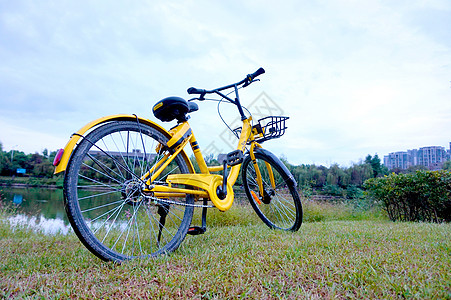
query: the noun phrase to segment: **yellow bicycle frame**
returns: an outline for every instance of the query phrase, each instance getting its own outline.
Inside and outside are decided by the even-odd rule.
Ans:
[[[191,194],[197,196],[197,198],[205,198],[210,199],[217,208],[222,211],[226,211],[232,206],[234,198],[233,186],[238,178],[241,166],[240,164],[232,167],[227,178],[227,195],[225,199],[220,199],[217,194],[217,188],[222,185],[223,176],[209,173],[214,172],[223,171],[223,166],[207,166],[195,137],[190,128],[188,121],[181,123],[170,131],[172,138],[168,141],[167,146],[174,151],[171,155],[167,154],[160,159],[150,171],[141,178],[151,187],[146,191],[154,193],[155,197],[180,197],[186,194]],[[168,175],[167,180],[168,186],[158,185],[152,185],[152,183],[163,171],[185,146],[189,142],[201,172],[200,174],[178,174]],[[244,153],[246,144],[251,143],[251,155],[257,174],[257,181],[259,184],[260,195],[263,195],[263,187],[261,175],[253,152],[255,147],[262,147],[254,141],[256,133],[252,129],[251,122],[252,118],[244,119],[237,149]],[[179,188],[171,186],[175,184],[192,186],[198,189]],[[273,187],[275,186],[271,168],[267,163],[268,172],[271,178],[271,183]]]
[[[211,174],[210,172],[223,171],[223,166],[218,166],[208,167],[203,157],[195,137],[190,128],[188,121],[185,121],[176,126],[169,132],[172,136],[166,146],[174,152],[171,154],[167,154],[160,159],[148,173],[144,175],[141,179],[145,181],[150,188],[143,191],[153,192],[156,197],[179,197],[185,194],[191,194],[201,198],[209,198],[217,208],[222,211],[226,211],[232,206],[234,198],[233,186],[237,179],[240,171],[240,165],[233,166],[227,178],[227,195],[225,199],[220,199],[216,192],[218,187],[222,185],[223,177],[217,174]],[[200,169],[201,174],[169,174],[166,180],[169,186],[157,185],[152,185],[152,183],[163,171],[180,152],[184,148],[189,141],[193,152]],[[243,125],[237,149],[243,152],[248,141],[253,138],[251,124],[251,117],[243,121]],[[172,187],[173,184],[180,185],[186,185],[194,187],[199,189],[192,189]]]
[[[220,199],[217,194],[217,188],[222,185],[223,177],[217,174],[210,173],[223,171],[223,166],[207,166],[195,137],[189,125],[188,121],[182,122],[168,132],[161,126],[149,120],[131,115],[115,115],[98,119],[89,123],[74,134],[69,141],[64,149],[61,159],[55,169],[55,174],[65,171],[72,153],[80,139],[88,132],[97,126],[107,122],[121,120],[135,120],[139,122],[150,126],[165,134],[169,139],[167,145],[159,145],[156,150],[159,152],[165,148],[170,150],[141,178],[149,188],[142,190],[148,192],[159,198],[180,197],[184,197],[188,194],[194,195],[197,199],[202,198],[211,200],[215,206],[221,211],[226,211],[232,206],[234,198],[233,186],[239,175],[241,164],[236,165],[232,167],[227,178],[227,195],[224,199]],[[246,145],[250,143],[250,155],[256,171],[260,197],[264,195],[261,173],[256,162],[254,151],[255,147],[260,148],[262,147],[255,141],[255,137],[264,134],[256,131],[251,125],[252,117],[243,120],[243,123],[237,149],[244,153],[246,149]],[[181,155],[188,166],[190,173],[186,174],[174,174],[168,175],[166,181],[167,185],[154,185],[152,184],[169,164],[174,160],[177,155]],[[196,173],[192,164],[185,152],[184,148],[189,142],[190,144],[201,173]],[[266,163],[272,187],[275,187],[274,177],[270,165]],[[173,185],[186,185],[193,188],[187,188],[173,187]]]

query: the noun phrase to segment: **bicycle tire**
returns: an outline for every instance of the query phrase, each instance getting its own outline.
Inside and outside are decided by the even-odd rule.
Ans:
[[[302,209],[302,204],[298,193],[296,189],[296,183],[292,175],[282,162],[269,151],[262,149],[256,149],[254,153],[258,167],[261,173],[264,190],[264,195],[260,195],[255,168],[250,155],[246,156],[243,162],[242,169],[242,178],[245,192],[255,212],[266,225],[272,229],[279,229],[287,231],[297,231],[301,227],[303,214]],[[275,188],[272,187],[266,163],[270,164],[275,180]]]
[[[164,133],[147,125],[132,121],[113,121],[95,129],[82,139],[72,154],[65,174],[64,189],[64,200],[67,216],[77,236],[90,251],[102,260],[120,262],[134,258],[151,257],[172,252],[177,249],[185,237],[191,223],[194,208],[190,206],[168,204],[150,197],[143,192],[144,183],[140,179],[163,154],[157,153],[155,149],[159,144],[166,145],[168,138]],[[190,173],[187,164],[179,154],[156,180],[162,185],[168,173]],[[194,203],[194,197],[190,194],[185,198],[175,199],[188,205]]]

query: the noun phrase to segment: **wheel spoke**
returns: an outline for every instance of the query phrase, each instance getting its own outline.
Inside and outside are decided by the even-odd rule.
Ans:
[[[284,178],[289,178],[289,174],[285,174],[282,167],[278,167],[272,160],[263,155],[259,154],[256,159],[256,165],[248,158],[243,164],[243,180],[246,191],[253,207],[259,217],[271,228],[279,228],[285,230],[297,230],[301,223],[302,210],[300,200],[297,192],[294,187],[284,180]],[[257,178],[256,166],[259,167],[264,195],[261,194]],[[261,202],[257,203],[251,195],[251,191],[260,195]],[[275,187],[272,186],[268,166],[270,166],[272,171]]]
[[[117,173],[110,168],[108,167],[104,164],[88,153],[87,156],[92,159],[92,161],[96,163],[104,172],[101,172],[97,169],[92,166],[87,165],[89,164],[84,163],[83,165],[104,176],[120,184],[121,182],[121,180],[117,179],[114,177],[113,176],[114,174],[118,175]],[[108,169],[112,174],[113,172],[113,175],[106,174],[108,173]],[[122,179],[123,179],[122,175],[121,178]]]
[[[111,191],[106,192],[102,193],[99,193],[92,195],[78,198],[79,201],[84,200],[85,200],[101,196],[103,196],[118,192],[120,190],[113,190]]]
[[[84,210],[80,211],[83,213],[91,211],[102,208],[112,205],[119,203],[125,202],[123,200],[119,200],[114,202],[109,203],[94,207]]]
[[[194,196],[189,196],[185,199],[171,199],[175,204],[165,204],[144,194],[145,183],[142,179],[165,154],[156,152],[157,145],[168,143],[167,135],[147,125],[131,121],[118,121],[99,126],[82,139],[75,150],[66,171],[69,176],[67,185],[70,187],[65,200],[68,206],[68,216],[72,226],[79,227],[79,237],[92,247],[88,248],[95,254],[103,259],[121,261],[127,259],[171,252],[179,246],[190,225],[193,211]],[[167,175],[190,172],[182,156],[178,155],[152,183],[166,185]],[[159,212],[157,211],[163,204],[166,208]],[[164,216],[158,215],[165,209]],[[176,205],[176,203],[187,204],[189,205]]]

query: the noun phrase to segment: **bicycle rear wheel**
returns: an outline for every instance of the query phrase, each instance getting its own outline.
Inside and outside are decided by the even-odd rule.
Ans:
[[[156,153],[156,147],[160,144],[166,145],[168,138],[160,131],[147,125],[132,121],[114,121],[98,127],[81,140],[71,157],[66,171],[64,187],[65,205],[68,218],[77,236],[90,251],[103,260],[120,262],[129,259],[154,256],[171,252],[176,250],[185,237],[192,219],[193,209],[194,197],[190,195],[185,198],[177,199],[171,198],[171,202],[155,198],[145,190],[145,183],[141,178],[157,162],[163,157],[164,153]],[[189,173],[188,165],[179,154],[152,184],[164,184],[167,174]],[[174,201],[181,203],[175,206]]]
[[[258,185],[256,168],[250,156],[245,157],[242,167],[242,178],[245,191],[248,198],[253,208],[257,214],[266,225],[273,229],[279,229],[289,231],[297,231],[300,227],[302,223],[302,206],[300,198],[296,188],[296,183],[291,174],[282,162],[269,151],[262,149],[255,149],[256,164],[261,175],[263,187],[263,193],[261,193]],[[274,178],[273,183],[271,178]]]

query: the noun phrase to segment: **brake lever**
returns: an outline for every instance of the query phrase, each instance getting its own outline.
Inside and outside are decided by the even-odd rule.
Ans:
[[[193,98],[186,100],[189,102],[196,101],[194,100],[202,101],[206,100],[204,97],[204,95],[200,95],[202,96],[198,98]]]
[[[255,79],[251,81],[246,81],[246,83],[244,83],[243,87],[242,85],[243,88],[249,86],[251,83],[256,82],[261,80],[259,79]]]

